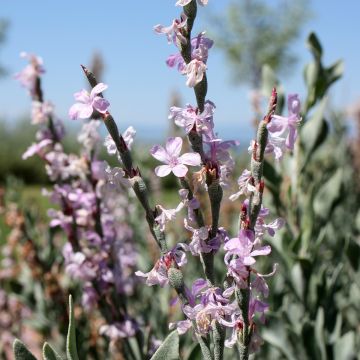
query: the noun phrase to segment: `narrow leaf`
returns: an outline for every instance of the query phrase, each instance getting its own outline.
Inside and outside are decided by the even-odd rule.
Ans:
[[[323,119],[326,107],[327,102],[327,98],[323,98],[317,107],[317,108],[312,117],[308,119],[301,129],[301,143],[304,150],[305,156],[305,163],[302,165],[305,166],[312,154],[323,142],[326,138],[328,132],[328,128],[327,124]]]
[[[336,360],[349,359],[356,359],[355,346],[355,336],[354,332],[350,331],[343,335],[335,344],[335,355],[334,359]]]
[[[340,191],[341,191],[342,182],[343,178],[343,173],[342,169],[338,169],[334,175],[328,180],[322,186],[316,195],[314,199],[314,203],[313,204],[315,213],[320,217],[327,220],[330,215],[334,205],[337,200],[341,195]]]
[[[326,70],[328,85],[329,86],[336,81],[341,78],[344,72],[344,64],[343,60],[337,60],[333,65],[326,69]]]
[[[63,360],[61,356],[46,342],[45,341],[43,348],[43,359],[46,360]]]
[[[315,327],[315,333],[316,343],[320,351],[321,359],[321,360],[325,360],[327,359],[326,350],[325,338],[324,329],[324,317],[325,319],[324,310],[321,306],[318,310],[316,318]]]
[[[14,356],[15,360],[36,360],[35,356],[28,350],[24,343],[17,339],[16,338],[13,344],[13,348]]]
[[[162,344],[151,358],[151,360],[174,360],[179,359],[179,336],[177,330],[175,330],[169,334]]]
[[[74,317],[73,304],[72,297],[70,294],[69,299],[69,322],[67,338],[66,345],[66,351],[68,360],[79,360],[77,352],[76,340],[75,325]]]
[[[308,37],[307,41],[307,45],[314,56],[316,60],[320,60],[322,56],[322,47],[319,40],[314,32],[311,32]]]

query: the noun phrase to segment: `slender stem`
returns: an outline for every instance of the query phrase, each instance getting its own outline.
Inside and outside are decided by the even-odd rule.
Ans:
[[[197,133],[195,126],[194,129],[189,133],[188,137],[193,150],[199,153],[206,169],[207,182],[208,188],[208,194],[211,206],[212,225],[209,233],[209,237],[207,241],[209,241],[217,235],[221,201],[222,199],[223,192],[218,180],[218,172],[216,168],[214,177],[212,173],[213,169],[206,167],[207,161],[204,153],[202,135]],[[180,52],[186,64],[190,63],[192,59],[191,32],[197,13],[197,4],[196,0],[192,0],[189,4],[183,7],[184,13],[187,17],[187,24],[184,35],[187,40],[185,44],[179,43]],[[205,276],[212,286],[215,284],[214,269],[214,253],[213,251],[209,253],[200,253],[200,259],[204,268]],[[208,86],[206,73],[205,72],[202,79],[194,88],[195,95],[199,112],[202,113],[204,109],[205,102]],[[224,340],[221,336],[215,344],[215,353],[221,355],[218,359],[222,359],[222,351]],[[205,357],[204,351],[203,356]]]
[[[277,98],[277,94],[275,88],[274,88],[270,99],[268,112],[264,118],[259,124],[255,144],[252,155],[251,162],[251,173],[256,191],[252,192],[250,196],[247,214],[248,218],[248,223],[244,222],[244,215],[242,211],[240,214],[240,225],[242,229],[245,225],[250,230],[255,232],[254,228],[262,205],[262,198],[264,189],[263,172],[263,166],[265,150],[268,138],[268,133],[267,126],[276,110]],[[249,317],[250,286],[251,288],[250,279],[251,272],[249,267],[248,271],[247,282],[247,287],[244,289],[237,286],[235,293],[238,304],[242,314],[243,322],[243,328],[239,338],[240,342],[239,347],[241,360],[247,360],[249,355],[249,350],[252,334],[252,328]]]

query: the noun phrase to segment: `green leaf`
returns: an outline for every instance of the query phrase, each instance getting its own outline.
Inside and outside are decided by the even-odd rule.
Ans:
[[[308,120],[306,122],[301,129],[301,143],[304,150],[305,156],[305,160],[303,166],[304,167],[309,160],[314,151],[323,143],[326,138],[328,131],[328,126],[325,120],[323,119],[326,106],[327,99],[323,98],[321,101],[312,117]]]
[[[61,356],[48,344],[50,343],[45,342],[43,348],[43,359],[46,360],[63,360]]]
[[[271,184],[274,188],[278,189],[282,182],[282,177],[280,174],[270,162],[265,159],[263,165],[263,174],[266,180],[271,183]]]
[[[174,360],[179,359],[179,336],[177,330],[175,330],[169,334],[162,344],[151,358],[151,360]]]
[[[348,258],[350,264],[355,271],[358,269],[359,269],[360,259],[360,247],[353,239],[349,239],[349,241],[348,245],[346,249],[346,254]]]
[[[319,65],[314,62],[312,62],[308,64],[307,63],[304,69],[304,78],[309,91],[313,89],[317,81],[319,74]]]
[[[296,263],[291,270],[291,276],[292,284],[299,298],[303,300],[304,296],[305,287],[304,278],[302,271],[302,269],[300,263]]]
[[[343,176],[343,172],[342,169],[338,169],[334,175],[326,182],[322,186],[316,195],[315,195],[313,204],[315,213],[321,218],[325,220],[330,216],[333,206],[337,200],[340,196]]]
[[[274,72],[269,65],[265,64],[262,68],[262,87],[261,91],[264,96],[268,97],[272,94],[272,89],[277,86],[278,82],[276,78],[276,76]]]
[[[28,350],[24,343],[17,339],[16,338],[13,344],[13,349],[15,360],[36,360],[35,356]]]
[[[313,323],[308,320],[305,320],[302,327],[301,334],[304,345],[305,350],[308,357],[308,359],[319,359],[320,354],[316,346],[315,331]]]
[[[347,360],[356,359],[355,348],[355,336],[354,332],[350,331],[343,335],[335,344],[335,355],[334,360]]]
[[[66,347],[66,351],[68,360],[79,360],[77,352],[76,340],[75,325],[74,317],[73,304],[72,297],[70,294],[69,299],[69,323],[67,336]]]
[[[308,92],[306,101],[305,102],[304,109],[305,113],[314,105],[317,99],[317,85],[319,77],[321,73],[321,65],[316,62],[312,62],[306,65],[305,64],[304,73],[304,79],[307,86],[307,92]]]
[[[315,333],[316,343],[320,351],[321,356],[321,360],[325,360],[327,359],[326,352],[325,338],[324,329],[324,308],[320,307],[317,312],[316,320],[315,325]]]
[[[286,337],[286,333],[283,329],[279,328],[275,328],[277,329],[263,329],[262,333],[261,335],[264,340],[272,346],[278,349],[286,359],[291,360],[295,360],[296,358],[293,353],[291,345],[290,345],[288,340]]]
[[[312,53],[316,60],[320,61],[320,60],[322,56],[322,48],[321,44],[319,40],[314,32],[311,32],[308,37],[307,41],[307,45]]]
[[[341,333],[342,324],[343,324],[342,314],[340,313],[338,313],[336,317],[336,320],[334,328],[329,338],[329,343],[332,344],[336,343],[340,337]]]
[[[201,359],[201,349],[199,344],[197,343],[191,350],[189,356],[188,355],[187,360],[196,360]]]
[[[326,69],[327,81],[327,85],[329,86],[336,81],[341,78],[344,72],[344,62],[341,60],[336,61],[333,65]]]

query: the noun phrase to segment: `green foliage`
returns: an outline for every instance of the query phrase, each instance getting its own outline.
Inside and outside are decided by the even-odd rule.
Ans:
[[[62,357],[46,342],[45,341],[43,348],[43,356],[44,360],[62,360]]]
[[[9,24],[9,22],[3,19],[0,19],[0,45],[2,45],[5,41],[6,39],[6,35]],[[0,77],[5,75],[6,73],[6,69],[0,65]]]
[[[72,296],[70,294],[69,299],[69,324],[67,337],[66,346],[66,351],[68,359],[69,360],[79,360],[77,352],[76,338],[75,327],[74,315],[73,306]]]
[[[308,88],[308,95],[303,108],[303,123],[299,132],[299,141],[292,157],[286,158],[280,169],[269,163],[265,166],[264,172],[272,197],[271,203],[265,205],[271,207],[287,220],[287,229],[270,241],[274,250],[273,256],[280,265],[278,273],[269,285],[271,289],[269,302],[272,308],[268,324],[262,334],[266,342],[258,358],[297,359],[353,359],[360,351],[360,336],[355,332],[360,320],[360,308],[359,304],[360,282],[354,279],[360,274],[360,263],[358,259],[360,247],[355,237],[358,233],[353,218],[357,212],[360,196],[354,182],[354,172],[349,154],[347,134],[341,114],[329,110],[327,94],[330,87],[341,75],[343,62],[339,61],[327,68],[322,65],[322,47],[315,34],[309,34],[308,45],[313,55],[313,61],[306,66],[305,81]],[[270,79],[274,82],[274,75],[268,75],[263,79]]]
[[[177,330],[175,330],[169,334],[162,344],[157,350],[153,356],[152,356],[151,360],[174,360],[179,359],[179,336]]]
[[[15,360],[36,360],[36,358],[34,356],[20,340],[17,339],[14,341],[13,348]]]
[[[70,294],[69,299],[69,325],[68,329],[66,350],[67,356],[66,360],[78,360],[78,359],[75,330],[72,296]],[[13,345],[15,360],[36,360],[35,356],[34,356],[20,340],[16,339]],[[63,358],[45,341],[43,348],[43,360],[63,360]]]
[[[316,101],[324,97],[330,86],[342,76],[344,69],[343,61],[339,60],[329,67],[324,67],[322,63],[322,48],[320,43],[315,34],[311,33],[308,38],[307,44],[314,58],[314,61],[306,65],[304,69],[304,77],[308,90],[308,94],[304,108],[305,113],[309,111],[311,107],[313,107]]]
[[[224,52],[233,68],[235,82],[248,82],[255,88],[259,88],[261,81],[261,73],[263,65],[268,64],[276,73],[288,70],[296,63],[296,57],[290,52],[290,45],[298,36],[302,26],[309,17],[308,1],[294,2],[279,2],[274,6],[269,5],[265,0],[238,0],[231,3],[227,12],[227,16],[216,17],[219,30],[212,35],[215,39],[217,44]]]

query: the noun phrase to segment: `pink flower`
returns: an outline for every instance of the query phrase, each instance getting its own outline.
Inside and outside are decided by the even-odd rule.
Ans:
[[[187,17],[183,14],[180,20],[176,19],[174,19],[171,25],[167,27],[164,26],[159,24],[155,26],[154,27],[154,31],[159,34],[163,34],[167,35],[168,43],[172,42],[174,38],[177,38],[182,44],[186,44],[187,41],[185,37],[181,34],[181,29],[185,27],[187,22]]]
[[[23,86],[29,90],[31,95],[35,95],[36,80],[39,76],[45,72],[43,66],[43,62],[42,58],[37,56],[33,54],[29,54],[23,51],[20,55],[22,58],[26,58],[29,62],[29,63],[22,71],[18,73],[14,76],[21,84]]]
[[[183,140],[179,137],[172,137],[167,140],[165,150],[162,146],[158,145],[153,146],[150,151],[151,155],[158,160],[166,164],[167,165],[161,165],[156,167],[155,170],[156,175],[160,177],[164,177],[173,172],[175,176],[179,177],[183,177],[187,174],[188,170],[186,165],[195,166],[200,165],[201,161],[200,155],[197,153],[186,153],[180,156]]]
[[[124,140],[128,148],[130,151],[136,134],[136,130],[131,126],[129,126],[124,132],[122,135],[123,139]],[[105,139],[104,144],[107,149],[108,154],[112,155],[118,153],[117,148],[115,143],[110,134],[108,135],[107,135]],[[119,155],[118,157],[121,162],[121,159]]]
[[[269,131],[273,136],[278,137],[282,137],[286,136],[285,144],[288,149],[293,150],[295,141],[297,137],[297,125],[301,122],[300,111],[300,101],[297,94],[290,94],[288,97],[288,115],[287,117],[276,115],[273,116],[270,122],[267,127]]]
[[[237,238],[233,238],[227,241],[224,247],[228,255],[237,255],[243,264],[247,266],[253,265],[257,261],[253,258],[260,255],[268,255],[271,251],[271,247],[269,246],[258,247],[256,243],[254,243],[255,237],[254,232],[250,230],[240,230]]]
[[[191,320],[187,320],[184,320],[173,323],[169,323],[169,329],[172,330],[176,328],[177,331],[179,335],[183,335],[184,334],[191,328],[192,328],[192,324]]]
[[[256,191],[256,187],[251,184],[252,175],[251,177],[251,171],[245,169],[241,175],[238,179],[239,192],[235,193],[228,198],[232,201],[235,201],[240,196],[243,194],[246,196],[250,196],[251,193]]]
[[[189,104],[185,108],[175,107],[176,106],[170,108],[170,113],[168,117],[169,119],[173,119],[176,125],[185,129],[185,130],[188,135],[195,125],[197,132],[201,132],[203,134],[207,134],[211,133],[214,127],[213,116],[215,109],[215,104],[208,100],[204,104],[204,111],[200,114],[198,113],[198,109],[194,107]]]
[[[157,205],[157,208],[162,211],[161,212],[155,219],[156,222],[160,225],[160,229],[161,231],[165,231],[165,227],[167,222],[174,220],[176,216],[176,213],[180,211],[184,206],[185,205],[181,202],[175,209],[166,209],[161,206],[162,205]]]
[[[106,324],[101,326],[99,330],[100,335],[105,335],[111,339],[112,340],[116,340],[120,338],[126,338],[134,336],[137,330],[137,326],[134,320],[126,319],[125,321],[121,322],[116,322],[112,324]]]
[[[71,107],[69,111],[69,117],[73,120],[80,118],[80,119],[84,119],[89,118],[92,114],[94,110],[98,111],[98,112],[103,114],[107,111],[110,104],[107,100],[98,95],[107,89],[107,85],[103,83],[99,83],[92,89],[90,94],[84,89],[74,94],[74,98],[78,102]]]
[[[158,260],[153,268],[150,272],[144,273],[140,271],[136,271],[135,274],[137,276],[146,278],[146,284],[149,286],[155,285],[157,284],[163,287],[168,284],[168,277],[167,273],[170,263],[168,259],[168,257],[163,257]]]
[[[195,86],[202,81],[205,72],[207,68],[206,64],[202,61],[197,59],[193,59],[190,63],[187,64],[183,71],[183,73],[187,75],[187,80],[186,85],[189,87],[193,87]]]
[[[39,124],[46,123],[52,114],[54,110],[54,105],[49,102],[45,102],[33,101],[32,104],[32,111],[31,115],[32,119],[32,124]]]
[[[25,160],[30,157],[36,154],[40,154],[43,149],[49,145],[52,144],[52,140],[48,139],[44,139],[38,143],[35,143],[30,146],[22,156],[22,159]]]

